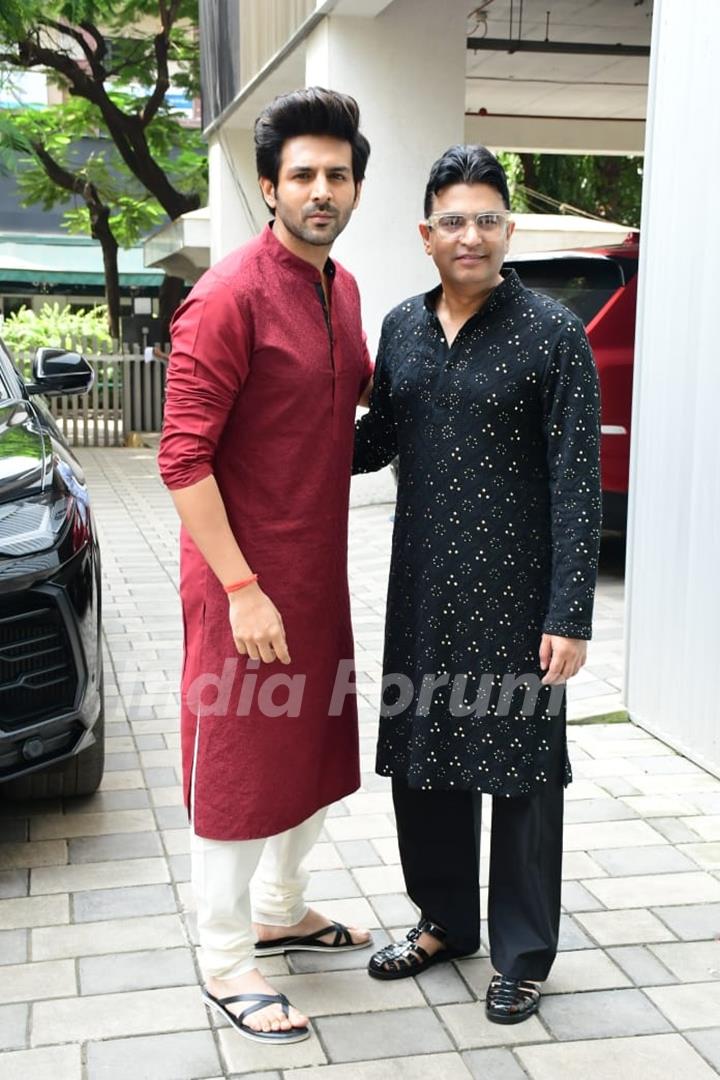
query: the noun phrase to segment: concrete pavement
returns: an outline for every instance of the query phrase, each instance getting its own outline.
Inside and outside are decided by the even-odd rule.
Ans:
[[[708,1080],[720,1070],[720,782],[629,723],[572,725],[569,733],[575,780],[567,792],[561,952],[545,989],[540,1017],[511,1028],[490,1025],[481,1005],[490,972],[486,951],[413,980],[382,984],[365,977],[365,952],[333,957],[305,953],[263,962],[275,985],[313,1017],[314,1038],[287,1048],[257,1046],[209,1016],[200,1001],[188,859],[188,832],[179,783],[177,699],[181,638],[177,583],[177,521],[169,498],[157,478],[152,450],[81,450],[91,486],[104,550],[108,763],[101,791],[91,799],[30,805],[0,804],[0,1076],[28,1080],[180,1080],[261,1075],[267,1080],[416,1080],[433,1079],[540,1080],[613,1080],[633,1073],[645,1080]],[[356,634],[364,780],[362,790],[332,808],[322,839],[311,855],[310,900],[336,918],[371,926],[378,944],[403,934],[416,915],[404,895],[387,781],[372,774],[392,507],[392,485],[383,477],[356,481],[351,519],[351,583]],[[621,705],[622,559],[616,545],[605,550],[589,664],[570,690],[571,715],[609,713]],[[485,800],[484,841],[489,837],[490,801]]]

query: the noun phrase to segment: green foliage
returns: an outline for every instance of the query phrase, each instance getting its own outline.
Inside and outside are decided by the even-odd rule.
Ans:
[[[3,339],[11,349],[18,352],[31,351],[43,346],[76,349],[82,348],[85,338],[97,339],[99,344],[109,346],[112,341],[107,331],[107,310],[105,306],[72,312],[68,304],[61,309],[56,302],[52,304],[45,303],[38,314],[24,306],[9,316],[4,322],[2,328]]]
[[[76,95],[59,104],[40,110],[17,108],[0,115],[0,172],[16,172],[24,205],[38,204],[46,210],[69,202],[69,193],[50,179],[32,146],[41,145],[63,169],[94,185],[103,203],[111,209],[111,226],[121,247],[131,247],[166,218],[157,200],[128,169],[113,138],[106,138],[99,150],[87,140],[108,134],[99,105]],[[129,116],[140,114],[151,96],[157,74],[154,37],[161,29],[161,12],[172,4],[163,0],[0,0],[0,52],[4,52],[3,41],[11,45],[26,37],[37,38],[57,52],[77,57],[78,46],[69,36],[42,23],[54,19],[76,26],[86,21],[101,29],[109,50],[102,61],[108,76],[101,81],[113,105]],[[199,130],[186,126],[164,98],[145,131],[149,153],[174,187],[183,194],[196,194],[202,203],[207,193],[207,150]],[[173,86],[191,97],[199,93],[199,62],[195,32],[198,17],[197,0],[180,0],[178,7],[181,21],[173,26],[169,54]],[[90,235],[90,216],[80,193],[63,221],[70,232]],[[69,85],[56,71],[50,75],[59,86]]]
[[[643,158],[599,155],[523,154],[503,153],[502,158],[504,166],[510,170],[515,191],[514,209],[542,213],[578,210],[588,214],[639,229],[643,172]]]
[[[497,156],[506,174],[510,196],[511,209],[516,213],[528,212],[527,198],[523,186],[524,175],[522,162],[518,154],[501,150]]]

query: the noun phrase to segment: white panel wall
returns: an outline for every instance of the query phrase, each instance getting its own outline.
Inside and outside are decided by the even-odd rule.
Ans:
[[[377,339],[384,314],[402,299],[436,285],[438,275],[430,259],[424,254],[417,226],[423,215],[423,196],[431,163],[449,146],[463,141],[465,89],[465,32],[467,5],[461,0],[394,0],[376,18],[327,17],[313,32],[307,42],[306,83],[323,85],[353,95],[361,106],[361,126],[373,146],[360,207],[334,249],[334,254],[357,278],[363,302],[364,322],[372,348]]]
[[[716,108],[720,4],[707,0],[655,0],[642,232],[638,333],[635,372],[630,514],[628,539],[626,697],[631,719],[720,775],[720,384],[720,114]]]

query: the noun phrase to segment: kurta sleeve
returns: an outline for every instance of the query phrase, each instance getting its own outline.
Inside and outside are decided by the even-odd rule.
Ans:
[[[374,373],[374,365],[370,355],[367,343],[367,336],[363,331],[362,338],[363,362],[363,366],[359,388],[358,398],[360,398],[367,385]]]
[[[211,274],[204,277],[176,313],[171,324],[172,345],[168,369],[164,418],[158,460],[161,477],[168,488],[177,489],[193,485],[213,473],[215,451],[229,414],[248,374],[251,348],[250,335],[231,285]]]
[[[396,429],[391,397],[386,355],[386,329],[383,325],[374,372],[374,382],[368,411],[356,422],[353,466],[352,470],[353,474],[377,471],[390,463],[398,454]]]
[[[592,615],[600,542],[601,523],[600,442],[600,399],[597,372],[583,326],[574,316],[568,315],[566,323],[555,342],[546,368],[542,388],[543,422],[550,490],[552,565],[550,603],[543,626],[543,633],[588,640],[592,635]]]

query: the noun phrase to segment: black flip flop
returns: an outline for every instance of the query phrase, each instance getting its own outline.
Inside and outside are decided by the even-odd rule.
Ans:
[[[256,1031],[243,1023],[245,1018],[271,1004],[280,1003],[285,1016],[289,1016],[289,1002],[286,996],[282,994],[249,993],[217,998],[209,992],[207,988],[203,988],[202,995],[206,1005],[221,1013],[240,1034],[247,1038],[257,1042],[281,1044],[295,1043],[307,1039],[311,1033],[308,1027],[293,1028],[287,1031],[268,1032]],[[255,1003],[246,1008],[237,1016],[225,1006],[240,1001],[251,1001]]]
[[[372,936],[366,942],[354,943],[349,928],[338,922],[332,921],[329,925],[313,933],[301,936],[290,936],[263,942],[259,941],[255,943],[255,956],[271,956],[293,951],[336,952],[346,952],[368,947],[372,944]],[[319,940],[333,930],[336,932],[334,938],[330,943]]]

